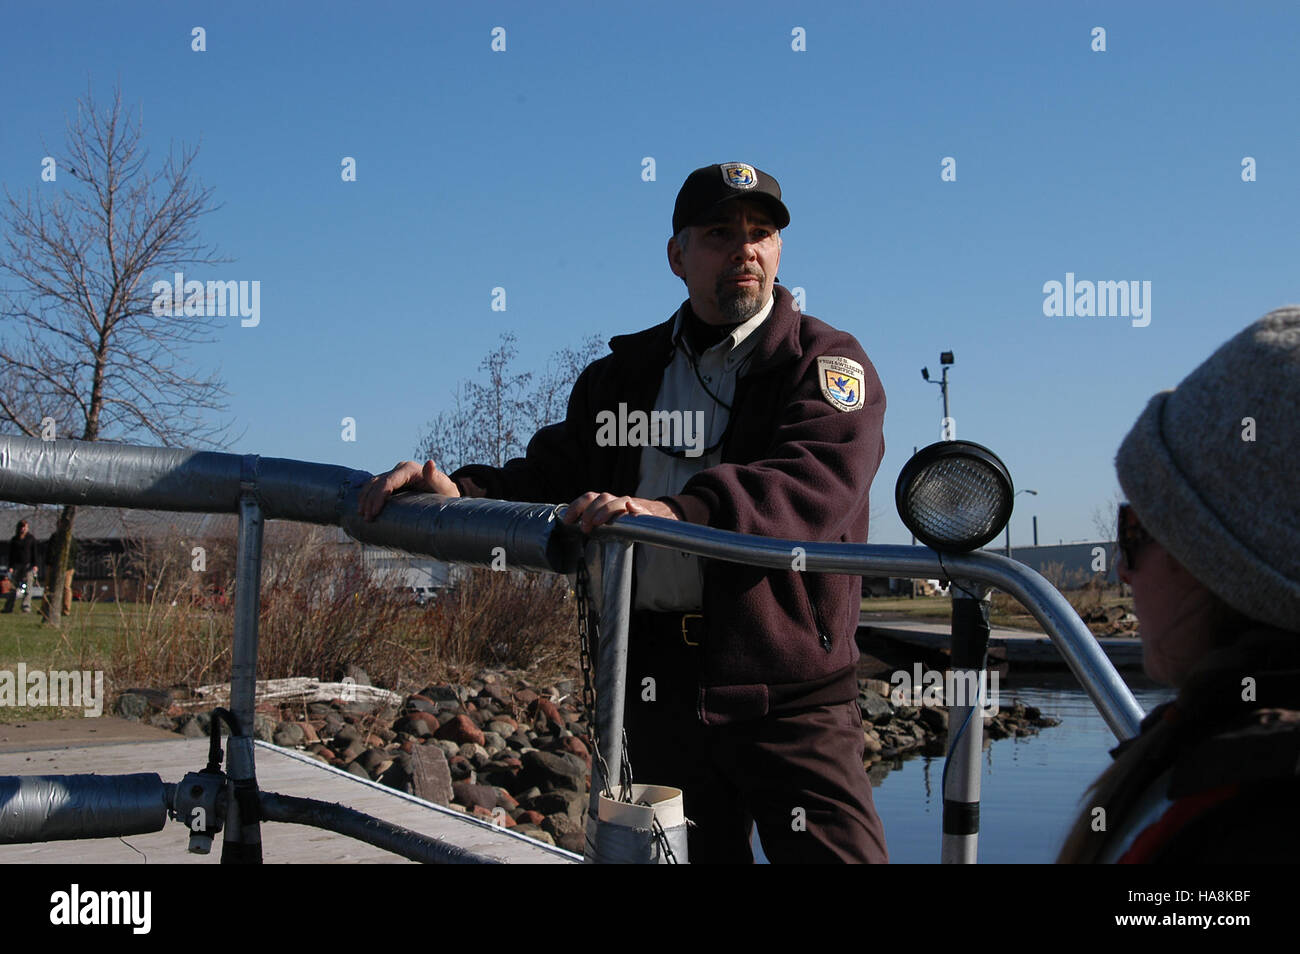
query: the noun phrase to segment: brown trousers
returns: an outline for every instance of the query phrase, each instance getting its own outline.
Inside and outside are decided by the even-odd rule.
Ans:
[[[61,607],[61,614],[66,615],[71,613],[73,604],[72,585],[75,570],[69,567],[65,572],[63,583],[63,595]],[[40,610],[41,615],[48,617],[54,594],[57,589],[54,583],[55,570],[51,569],[47,574],[47,580],[45,586],[45,593]]]
[[[662,628],[652,632],[635,613],[630,640],[625,719],[634,781],[682,788],[687,818],[694,824],[687,833],[691,863],[752,863],[751,834],[756,822],[765,855],[774,863],[888,862],[883,826],[877,814],[863,760],[863,723],[856,701],[769,714],[761,718],[719,726],[703,726],[693,709],[698,681],[695,650]],[[653,700],[648,699],[646,677],[653,678]]]

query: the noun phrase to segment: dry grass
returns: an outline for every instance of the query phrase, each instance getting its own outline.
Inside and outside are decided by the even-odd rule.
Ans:
[[[264,547],[259,634],[258,679],[304,676],[337,681],[353,666],[364,669],[374,683],[401,691],[467,675],[482,668],[531,670],[540,680],[559,674],[576,656],[576,609],[564,578],[474,569],[426,607],[417,607],[391,584],[376,582],[362,565],[359,548],[326,545],[320,530],[303,526],[297,538]],[[188,544],[163,540],[132,553],[121,571],[141,574],[148,583],[147,598],[121,618],[121,628],[106,668],[110,691],[135,686],[165,687],[229,681],[235,591],[232,543],[207,541],[207,567],[201,574],[191,570]],[[219,607],[208,595],[212,583],[222,587],[229,603]]]

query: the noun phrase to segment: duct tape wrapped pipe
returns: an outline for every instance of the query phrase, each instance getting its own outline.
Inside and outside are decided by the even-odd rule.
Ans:
[[[143,773],[117,776],[85,775],[0,777],[0,845],[142,834],[161,830],[167,822],[167,795],[165,786],[158,774]]]
[[[681,790],[665,786],[632,784],[632,803],[618,801],[602,795],[599,800],[599,816],[589,835],[596,843],[591,861],[604,864],[654,864],[687,863],[687,827]],[[655,832],[656,819],[664,837]]]

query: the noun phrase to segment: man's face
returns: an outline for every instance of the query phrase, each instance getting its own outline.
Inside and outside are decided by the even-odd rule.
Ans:
[[[725,201],[702,221],[690,227],[686,249],[682,249],[674,238],[669,240],[668,255],[672,271],[686,282],[693,311],[705,323],[713,325],[733,324],[753,317],[771,297],[782,248],[780,236],[770,216],[759,203],[746,199]]]

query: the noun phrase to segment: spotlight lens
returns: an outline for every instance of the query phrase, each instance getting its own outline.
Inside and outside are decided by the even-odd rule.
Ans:
[[[936,549],[954,551],[971,551],[993,539],[1003,528],[1010,515],[1012,492],[1010,477],[997,457],[979,445],[968,442],[941,442],[918,453],[904,468],[900,476],[896,494],[899,511],[904,522],[920,541]]]

